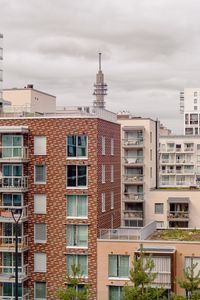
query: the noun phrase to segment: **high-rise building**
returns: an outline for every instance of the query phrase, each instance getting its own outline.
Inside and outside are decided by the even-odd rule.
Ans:
[[[180,91],[180,110],[184,115],[184,134],[187,135],[199,135],[200,133],[200,88],[185,88],[184,91]]]
[[[99,69],[97,74],[96,75],[96,84],[95,82],[94,87],[95,87],[93,95],[97,96],[96,97],[96,98],[93,102],[93,106],[99,108],[105,108],[105,103],[104,96],[107,95],[107,84],[104,83],[104,75],[101,69],[101,53],[99,53]]]
[[[0,109],[2,109],[2,104],[3,100],[2,102],[3,98],[2,91],[3,73],[3,69],[2,65],[3,57],[3,36],[0,32]]]
[[[80,265],[83,278],[82,283],[90,283],[89,299],[95,300],[97,295],[97,238],[100,228],[115,228],[120,226],[120,214],[121,210],[120,195],[120,126],[117,122],[115,114],[102,110],[100,118],[97,114],[82,113],[78,109],[76,114],[70,115],[66,111],[60,116],[55,115],[35,117],[7,118],[0,118],[0,202],[0,259],[1,263],[0,272],[0,299],[14,299],[15,241],[14,222],[12,218],[7,216],[6,212],[13,208],[22,208],[22,217],[20,221],[19,240],[19,300],[36,299],[44,299],[53,300],[57,299],[56,292],[58,288],[66,286],[65,273],[71,273],[71,264]]]

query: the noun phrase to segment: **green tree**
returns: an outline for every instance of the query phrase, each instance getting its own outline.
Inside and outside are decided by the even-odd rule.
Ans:
[[[190,266],[186,267],[184,270],[184,277],[183,279],[179,279],[178,282],[179,286],[184,289],[186,293],[186,297],[181,296],[173,295],[173,299],[176,300],[200,300],[200,293],[198,292],[198,288],[200,284],[200,271],[196,272],[196,270],[195,270],[198,265],[198,263],[194,263],[194,260],[192,256]]]
[[[140,248],[140,252],[138,258],[133,260],[133,268],[131,268],[129,277],[131,282],[131,285],[126,284],[123,289],[124,296],[124,300],[157,300],[166,299],[163,294],[164,294],[164,289],[160,288],[152,288],[152,285],[157,276],[157,275],[153,270],[155,265],[154,264],[152,257],[150,256],[145,255],[144,250],[143,252],[143,247],[141,244]]]
[[[66,275],[66,279],[67,287],[65,288],[61,288],[57,291],[57,295],[60,300],[86,300],[88,299],[88,295],[89,285],[87,284],[82,284],[81,278],[82,280],[83,276],[80,271],[80,265],[76,265],[74,264],[72,265],[71,266],[71,274],[67,273]],[[80,290],[80,286],[81,284],[81,288]]]

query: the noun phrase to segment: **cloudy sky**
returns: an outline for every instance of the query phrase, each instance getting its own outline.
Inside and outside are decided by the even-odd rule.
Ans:
[[[102,66],[109,92],[106,100],[108,109],[116,111],[125,110],[131,111],[134,115],[158,118],[166,125],[179,133],[182,127],[182,117],[179,113],[179,91],[186,87],[199,87],[200,69],[200,0],[70,0],[0,0],[0,32],[4,34],[4,88],[22,87],[29,83],[33,83],[36,88],[56,95],[58,105],[90,105],[94,99],[92,95],[94,82],[98,64],[98,51],[103,52],[103,61]]]

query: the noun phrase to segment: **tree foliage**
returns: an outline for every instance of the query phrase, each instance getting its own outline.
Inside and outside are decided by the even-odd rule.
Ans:
[[[149,256],[145,255],[143,249],[142,244],[140,247],[140,252],[138,258],[133,260],[133,266],[130,271],[130,276],[129,276],[131,284],[131,285],[126,284],[123,289],[124,296],[124,300],[157,300],[166,299],[163,294],[164,294],[164,289],[160,288],[153,288],[152,285],[157,276],[157,275],[153,270],[155,265],[153,260],[151,256]]]
[[[80,271],[80,265],[76,265],[75,264],[71,265],[71,274],[67,273],[66,275],[66,279],[67,287],[65,288],[61,288],[57,291],[57,295],[60,300],[87,300],[88,298],[88,293],[89,285],[87,284],[82,284],[81,280],[83,277],[83,276]],[[81,283],[82,288],[80,290],[79,288]]]

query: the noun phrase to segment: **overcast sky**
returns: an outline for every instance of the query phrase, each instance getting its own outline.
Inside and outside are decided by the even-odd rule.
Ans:
[[[57,96],[58,105],[91,105],[93,100],[93,85],[98,66],[98,52],[102,51],[103,55],[102,67],[109,90],[106,100],[107,104],[107,109],[116,111],[127,110],[138,116],[158,117],[164,124],[180,133],[182,126],[182,117],[179,112],[179,91],[186,87],[200,87],[200,0],[70,0],[0,0],[0,32],[4,34],[4,88],[22,87],[31,82],[36,89],[51,93]]]

